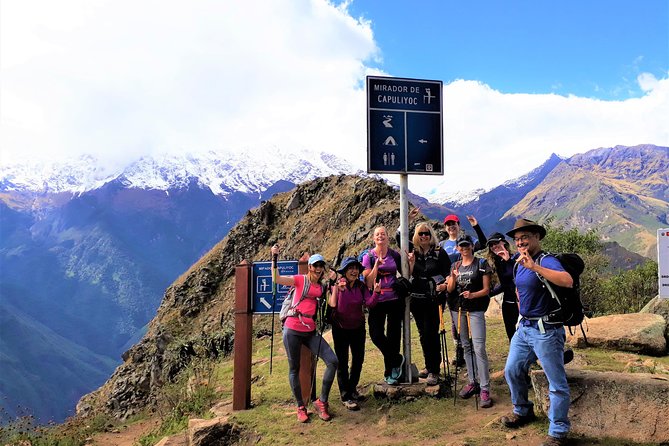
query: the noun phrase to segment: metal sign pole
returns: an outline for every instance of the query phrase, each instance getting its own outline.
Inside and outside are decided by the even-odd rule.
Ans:
[[[409,267],[407,253],[409,246],[408,209],[408,174],[400,174],[400,237],[402,272],[404,278],[409,279]],[[410,385],[412,382],[411,337],[410,314],[410,295],[405,302],[405,309],[403,329],[403,352],[405,360],[404,364],[405,368],[405,375]]]

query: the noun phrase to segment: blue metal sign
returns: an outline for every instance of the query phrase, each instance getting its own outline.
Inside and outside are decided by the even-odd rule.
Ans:
[[[271,269],[271,262],[254,262],[252,273],[252,312],[255,314],[272,314],[273,291],[272,288],[273,283]],[[278,261],[277,264],[280,275],[287,276],[298,274],[298,261]],[[274,304],[274,312],[278,313],[280,309],[284,299],[290,288],[289,286],[277,285],[276,296],[276,300]]]
[[[368,158],[367,173],[404,173],[438,175],[443,175],[442,86],[442,81],[421,80],[386,77],[367,76]]]

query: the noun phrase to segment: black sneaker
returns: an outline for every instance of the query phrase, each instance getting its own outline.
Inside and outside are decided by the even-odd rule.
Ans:
[[[514,412],[508,415],[501,417],[500,420],[503,425],[508,428],[518,428],[530,423],[536,420],[535,412],[529,412],[526,416],[519,415]]]
[[[428,377],[428,372],[427,368],[423,368],[418,374],[418,377],[422,379],[424,379]]]
[[[568,349],[563,352],[563,361],[565,365],[571,362],[574,358],[574,353],[572,349]]]

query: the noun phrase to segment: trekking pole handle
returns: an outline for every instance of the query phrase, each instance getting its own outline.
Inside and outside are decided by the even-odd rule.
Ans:
[[[444,320],[443,313],[443,308],[441,304],[439,304],[438,307],[438,311],[440,323],[439,330],[440,328],[440,332],[445,332]]]

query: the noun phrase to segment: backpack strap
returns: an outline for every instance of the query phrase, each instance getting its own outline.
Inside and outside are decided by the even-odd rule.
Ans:
[[[298,301],[296,303],[293,295],[293,302],[290,307],[290,310],[294,310],[302,301],[306,299],[309,290],[309,286],[307,286],[308,279],[307,275],[303,275],[304,280],[303,283],[303,287],[301,295]]]

